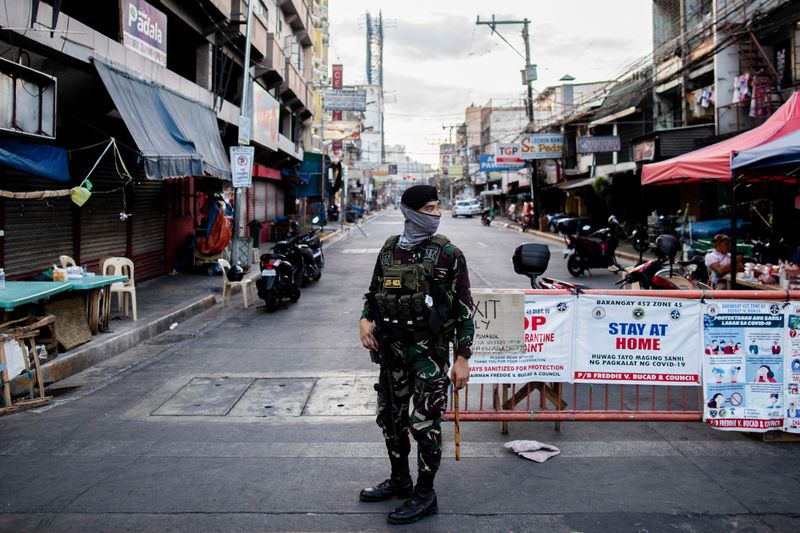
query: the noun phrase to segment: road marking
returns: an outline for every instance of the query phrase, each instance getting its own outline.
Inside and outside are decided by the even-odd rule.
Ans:
[[[199,442],[82,440],[59,440],[38,439],[16,441],[0,452],[0,456],[22,457],[39,456],[143,457],[228,458],[300,459],[305,458],[386,458],[386,449],[384,441],[330,442]],[[780,452],[757,442],[723,440],[673,441],[575,441],[554,443],[562,451],[558,458],[617,458],[640,457],[728,457],[781,456]],[[461,456],[467,458],[514,458],[513,453],[505,448],[503,441],[461,442]],[[443,446],[443,456],[454,457],[454,444],[446,441]],[[376,435],[380,435],[379,429],[370,427]],[[449,431],[449,423],[444,428]]]
[[[341,253],[348,254],[375,254],[379,252],[382,248],[350,248],[341,250]]]
[[[476,243],[480,246],[484,248],[488,248],[488,245],[480,241],[476,241]]]

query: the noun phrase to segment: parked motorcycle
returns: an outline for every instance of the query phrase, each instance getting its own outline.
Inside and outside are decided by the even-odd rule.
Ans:
[[[490,213],[490,209],[484,209],[481,213],[481,221],[482,225],[486,226],[490,226],[491,223],[493,218]]]
[[[302,267],[303,275],[301,283],[301,287],[305,287],[313,281],[315,282],[320,280],[324,266],[324,255],[322,249],[322,243],[319,237],[316,235],[317,229],[312,227],[310,231],[297,235],[297,245],[300,249],[302,260]],[[319,217],[314,217],[311,223],[315,225],[319,223]]]
[[[680,242],[676,237],[669,235],[661,235],[656,240],[653,250],[657,257],[652,260],[643,262],[628,270],[621,280],[615,284],[620,285],[630,285],[633,289],[656,290],[699,289],[711,289],[706,283],[708,279],[708,275],[702,255],[698,255],[689,261],[675,263],[674,259],[680,250]],[[624,271],[620,266],[609,266],[610,271],[620,273]]]
[[[286,300],[296,302],[300,297],[300,287],[303,277],[303,259],[301,249],[297,244],[299,236],[295,235],[277,243],[272,248],[270,253],[262,254],[260,258],[261,277],[256,281],[258,296],[265,301],[267,312],[273,312]]]
[[[339,209],[337,205],[335,204],[331,204],[328,208],[327,212],[329,220],[334,221],[334,222],[339,220]]]
[[[615,251],[618,245],[618,220],[612,215],[608,220],[608,226],[592,233],[587,237],[576,235],[569,235],[565,237],[567,245],[565,252],[567,259],[567,269],[572,276],[578,276],[582,275],[591,268],[607,268],[611,266],[618,266],[615,255]]]
[[[512,257],[515,272],[529,277],[532,289],[573,289],[582,288],[582,286],[548,277],[536,278],[545,272],[549,263],[550,255],[549,247],[545,244],[537,243],[526,243],[517,247]]]

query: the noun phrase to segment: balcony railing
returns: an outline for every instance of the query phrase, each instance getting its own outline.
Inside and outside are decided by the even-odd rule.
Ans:
[[[267,44],[266,65],[272,69],[281,72],[284,70],[284,66],[286,62],[286,58],[281,45],[282,40],[280,36],[277,36],[270,32],[267,36]]]

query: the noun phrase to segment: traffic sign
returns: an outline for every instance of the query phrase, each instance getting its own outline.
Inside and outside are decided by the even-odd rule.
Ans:
[[[231,146],[229,150],[233,185],[235,188],[250,187],[252,182],[252,171],[254,159],[254,147],[248,146]]]

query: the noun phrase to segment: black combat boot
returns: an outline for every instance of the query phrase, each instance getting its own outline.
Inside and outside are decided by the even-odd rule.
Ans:
[[[379,484],[375,486],[362,489],[359,499],[363,502],[378,502],[387,500],[393,497],[408,498],[413,493],[413,482],[407,473],[405,477],[397,477],[393,476]]]
[[[399,507],[390,513],[387,518],[388,523],[393,524],[407,524],[411,523],[438,512],[438,506],[436,494],[433,488],[433,482],[434,474],[428,473],[420,473],[417,485],[414,489],[413,495]]]

